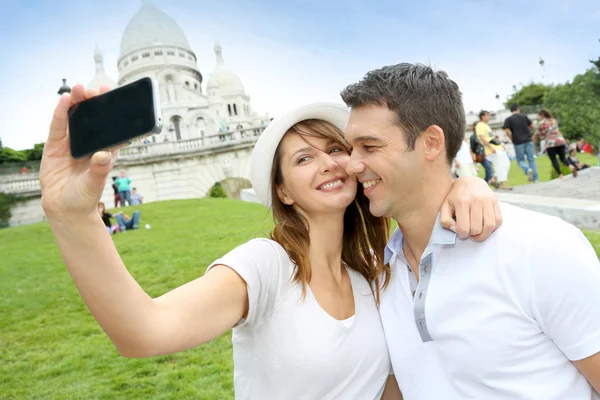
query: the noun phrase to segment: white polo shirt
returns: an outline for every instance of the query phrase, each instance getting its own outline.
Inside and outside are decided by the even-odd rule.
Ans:
[[[484,242],[462,241],[436,223],[429,243],[420,262],[420,278],[418,286],[402,252],[402,233],[397,229],[386,248],[386,262],[390,262],[392,276],[390,284],[382,296],[380,310],[394,372],[405,399],[600,399],[570,360],[579,360],[600,352],[600,264],[593,248],[578,229],[558,218],[536,213],[501,203],[504,222],[498,230]]]

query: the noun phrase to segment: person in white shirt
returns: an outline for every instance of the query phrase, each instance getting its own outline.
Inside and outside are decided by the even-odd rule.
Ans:
[[[444,73],[423,65],[397,64],[369,72],[362,80],[342,90],[342,99],[352,108],[345,136],[353,148],[346,172],[358,177],[370,202],[372,215],[393,217],[399,225],[386,246],[384,261],[391,267],[391,281],[381,295],[380,313],[396,378],[404,399],[597,399],[600,386],[600,264],[592,246],[578,229],[560,219],[500,203],[504,222],[489,239],[480,243],[458,239],[454,233],[443,228],[442,202],[454,183],[448,169],[462,142],[465,130],[465,117],[459,87]],[[471,218],[471,224],[480,226],[486,222]]]
[[[465,138],[452,164],[452,169],[456,176],[460,177],[473,176],[477,176],[477,170],[474,163],[471,153],[469,141]]]
[[[391,368],[383,330],[377,308],[380,290],[388,280],[389,272],[382,260],[389,229],[388,220],[369,215],[367,200],[354,177],[344,172],[350,151],[342,134],[350,113],[344,105],[323,103],[301,107],[272,121],[257,142],[252,156],[251,179],[258,198],[273,211],[275,226],[270,239],[254,239],[236,248],[210,265],[205,275],[155,299],[150,298],[128,272],[110,238],[98,232],[106,230],[95,208],[117,154],[100,151],[87,160],[73,160],[69,153],[66,122],[68,106],[94,96],[96,92],[77,85],[57,105],[42,160],[40,178],[43,195],[42,204],[67,267],[88,308],[123,356],[146,357],[177,352],[206,343],[233,328],[234,382],[236,397],[244,399],[394,399],[400,396]],[[452,210],[456,208],[458,229],[473,219],[491,218],[488,236],[497,224],[494,211],[497,201],[485,183],[465,178],[456,183],[448,201],[448,227],[453,225]],[[469,214],[459,211],[466,206],[478,211]]]

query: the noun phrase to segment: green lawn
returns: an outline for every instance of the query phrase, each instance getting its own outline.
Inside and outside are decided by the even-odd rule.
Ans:
[[[202,347],[175,355],[145,359],[127,359],[120,356],[86,309],[67,273],[47,224],[43,223],[0,230],[1,255],[0,282],[0,398],[29,399],[233,399],[232,353],[229,333]],[[230,200],[202,199],[194,200],[159,202],[138,207],[142,214],[142,224],[149,223],[152,228],[115,235],[114,240],[128,268],[144,289],[152,296],[157,296],[203,274],[207,265],[237,245],[253,237],[266,236],[272,224],[270,216],[262,206]],[[600,233],[586,232],[596,250],[600,255]]]
[[[527,177],[517,163],[515,159],[511,163],[511,167],[509,173],[507,182],[508,186],[515,186],[529,184]],[[547,155],[537,156],[536,161],[540,182],[543,182],[551,180],[552,166],[550,160]],[[597,166],[598,160],[594,155],[586,154],[578,154],[579,160],[583,163],[592,166]],[[481,178],[484,178],[485,174],[484,168],[480,166],[478,171]]]

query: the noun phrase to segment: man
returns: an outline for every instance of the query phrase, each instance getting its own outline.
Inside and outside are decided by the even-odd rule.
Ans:
[[[499,143],[497,138],[492,138],[492,131],[488,124],[491,114],[487,111],[482,110],[479,115],[480,121],[476,126],[476,133],[481,142],[485,146],[486,157],[491,161],[494,166],[495,177],[500,189],[511,190],[506,184],[508,177],[508,173],[510,169],[510,160],[505,150],[503,145]]]
[[[493,169],[490,161],[487,159],[484,147],[479,140],[476,133],[476,126],[478,122],[475,122],[472,126],[473,133],[470,137],[470,148],[473,153],[476,157],[475,161],[479,163],[484,167],[485,173],[485,180],[488,184],[498,188],[499,186],[494,175]]]
[[[422,65],[400,64],[371,71],[360,82],[343,89],[342,98],[351,109],[346,134],[353,149],[346,169],[363,184],[372,215],[393,217],[399,225],[386,247],[385,262],[391,267],[391,279],[381,296],[380,312],[395,375],[405,399],[591,399],[600,387],[600,264],[594,250],[579,230],[559,219],[501,203],[503,223],[484,243],[458,239],[456,234],[441,227],[439,219],[440,207],[453,182],[448,169],[461,144],[465,129],[465,117],[459,88],[446,74]]]
[[[533,122],[525,115],[521,113],[520,108],[518,104],[511,104],[510,109],[512,115],[505,119],[503,127],[507,135],[514,145],[517,160],[518,164],[527,176],[529,181],[537,182],[539,181],[537,168],[534,156],[534,147],[531,130],[534,128]],[[527,157],[527,163],[525,163],[525,157]]]
[[[143,203],[143,196],[140,195],[135,187],[132,188],[131,197],[131,205],[139,205]]]
[[[135,230],[139,228],[140,215],[140,211],[136,210],[133,214],[131,218],[122,212],[115,215],[119,228],[120,232],[124,232],[127,230],[131,230],[131,229]]]

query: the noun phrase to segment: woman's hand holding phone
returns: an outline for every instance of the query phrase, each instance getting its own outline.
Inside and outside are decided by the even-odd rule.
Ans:
[[[109,90],[103,86],[99,92],[92,89],[85,90],[83,86],[78,84],[73,87],[71,93],[62,95],[55,109],[51,123],[49,135],[44,147],[40,170],[40,180],[42,195],[42,207],[49,220],[71,220],[97,214],[97,206],[105,186],[107,177],[118,155],[118,151],[109,152],[103,151],[96,152],[92,156],[76,160],[71,156],[68,132],[68,111],[71,106]]]

